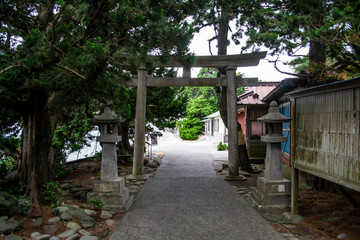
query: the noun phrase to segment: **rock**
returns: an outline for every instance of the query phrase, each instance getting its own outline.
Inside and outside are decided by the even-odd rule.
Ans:
[[[7,234],[13,231],[15,231],[20,230],[20,226],[17,220],[10,218],[9,220],[5,221],[1,221],[0,224],[0,233],[4,233]]]
[[[146,174],[152,173],[152,172],[151,168],[147,167],[144,167],[143,169],[143,173]]]
[[[91,234],[91,233],[83,229],[82,228],[79,232],[81,235],[86,236],[90,236]]]
[[[34,238],[41,235],[41,233],[39,232],[35,232],[31,233],[30,237],[33,238]]]
[[[94,222],[95,220],[84,212],[84,210],[78,209],[70,209],[65,212],[68,213],[72,216],[76,218],[78,220],[82,222]]]
[[[158,167],[158,163],[154,161],[152,161],[148,163],[147,164],[146,166],[151,168],[155,168]]]
[[[83,192],[87,192],[85,193],[92,191],[92,188],[90,187],[86,188],[78,187],[80,188],[75,188],[71,189],[70,193],[71,192],[72,193]]]
[[[88,228],[92,228],[93,227],[95,223],[93,222],[81,222],[81,226],[86,229]]]
[[[11,216],[12,214],[11,201],[7,200],[5,197],[1,196],[0,197],[0,215],[3,216]]]
[[[49,239],[50,240],[61,240],[61,239],[55,236],[54,236]]]
[[[76,234],[77,231],[73,229],[69,229],[71,230],[68,230],[59,234],[58,236],[57,234],[57,237],[62,238],[67,238],[72,236]]]
[[[43,234],[45,235],[40,235],[34,238],[34,240],[49,240],[51,237],[51,235],[47,234]]]
[[[106,223],[108,227],[112,227],[115,223],[115,221],[111,219],[108,219],[104,222]]]
[[[276,213],[262,213],[261,215],[266,219],[270,221],[281,223],[284,224],[288,222],[284,220],[284,216]]]
[[[42,218],[38,218],[34,220],[33,225],[38,227],[43,225],[43,221],[44,222]]]
[[[78,191],[80,192],[76,192],[74,195],[74,198],[81,199],[79,200],[86,199],[86,192],[82,191]]]
[[[70,189],[77,188],[81,188],[82,186],[82,185],[77,183],[73,183],[69,184],[70,183],[63,183],[65,184],[61,184],[59,187],[64,190],[68,190],[70,187]]]
[[[74,222],[70,222],[67,224],[67,228],[70,229],[76,230],[77,233],[81,228],[81,227],[78,223]]]
[[[19,236],[11,234],[11,235],[6,236],[4,239],[5,240],[23,240],[23,238]]]
[[[6,221],[10,218],[7,216],[1,216],[0,219],[0,221]]]
[[[136,185],[132,185],[128,187],[130,191],[131,190],[134,190],[139,191],[140,189],[140,187]]]
[[[56,233],[58,229],[57,226],[58,225],[44,225],[42,228],[46,234],[52,234]]]
[[[310,235],[305,235],[303,236],[298,236],[298,239],[301,240],[311,240],[314,238]]]
[[[97,240],[99,239],[95,236],[84,236],[79,239],[81,240]]]
[[[114,216],[109,212],[105,210],[102,210],[101,215],[100,217],[104,219],[108,219]]]
[[[159,165],[163,164],[162,163],[162,160],[158,158],[154,158],[153,161],[157,163]]]
[[[241,170],[239,170],[239,174],[246,176],[250,176],[250,175],[247,171]]]
[[[57,211],[58,210],[60,214],[68,210],[69,208],[70,207],[62,206],[61,207],[57,207]]]
[[[66,221],[71,220],[72,220],[73,216],[66,211],[62,213],[61,212],[60,217],[61,219]]]
[[[67,238],[65,239],[67,240],[74,240],[79,238],[81,236],[79,234],[75,234]]]
[[[60,220],[60,217],[54,217],[47,220],[49,221],[47,222],[51,223],[55,223],[60,222],[61,218]]]
[[[291,214],[290,212],[286,212],[282,214],[284,216],[285,220],[291,223],[297,224],[300,223],[300,222],[305,220],[305,218],[301,216],[296,214]]]
[[[218,172],[222,171],[222,164],[218,163],[215,163],[214,166],[214,170]]]
[[[338,239],[344,239],[348,237],[348,234],[344,233],[342,233],[338,235],[337,238]]]
[[[331,221],[339,221],[344,219],[341,217],[330,217],[328,218],[324,218],[323,220],[328,222]]]
[[[88,215],[93,217],[97,215],[95,211],[87,209],[85,209],[84,212]]]

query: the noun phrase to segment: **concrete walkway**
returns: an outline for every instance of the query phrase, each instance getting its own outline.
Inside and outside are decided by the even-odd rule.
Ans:
[[[169,133],[165,134],[159,145],[165,153],[162,164],[158,169],[154,177],[148,180],[135,200],[132,206],[110,238],[112,240],[128,239],[139,240],[143,239],[150,240],[154,239],[163,240],[189,239],[194,240],[202,239],[206,240],[213,239],[225,240],[240,239],[248,240],[265,239],[284,239],[253,209],[223,180],[215,174],[212,165],[212,157],[216,150],[216,145],[209,145],[206,141],[192,142],[182,142]]]

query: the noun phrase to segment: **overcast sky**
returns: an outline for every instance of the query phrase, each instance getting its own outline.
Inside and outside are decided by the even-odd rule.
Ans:
[[[245,77],[256,77],[260,80],[265,81],[280,81],[285,78],[290,77],[290,75],[279,73],[274,67],[274,63],[269,63],[266,59],[274,59],[268,54],[266,58],[262,60],[260,60],[260,64],[258,66],[250,67],[242,67],[237,69],[237,72],[241,72],[245,74]],[[210,39],[214,36],[214,32],[212,27],[209,27],[201,29],[200,33],[195,34],[194,38],[190,46],[190,51],[196,55],[210,55],[208,43],[208,39]],[[240,54],[241,46],[239,45],[236,46],[231,40],[231,44],[228,48],[227,54]],[[278,63],[277,66],[282,71],[289,72],[293,72],[288,66]],[[217,54],[216,41],[213,41],[212,48],[212,52],[215,56]],[[192,70],[192,77],[196,77],[200,69],[196,68]],[[288,61],[293,59],[289,57],[284,55],[279,59],[283,61]],[[266,51],[265,47],[263,51]]]

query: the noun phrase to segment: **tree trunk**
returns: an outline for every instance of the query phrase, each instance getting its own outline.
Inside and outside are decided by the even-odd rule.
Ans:
[[[229,14],[225,11],[223,7],[222,8],[221,17],[219,27],[219,34],[217,39],[218,41],[218,55],[226,55],[227,53],[228,38],[229,20]],[[240,167],[245,171],[252,172],[253,170],[251,167],[246,148],[246,144],[238,145],[238,154]],[[228,129],[227,118],[227,88],[222,86],[221,92],[219,108],[220,108],[220,115],[225,125]],[[226,69],[222,68],[218,68],[220,75],[226,75]],[[238,124],[239,129],[237,130],[241,131],[241,126],[242,125]],[[245,143],[244,136],[243,139],[237,139]]]
[[[39,204],[39,189],[42,185],[47,183],[49,179],[49,169],[53,168],[49,162],[49,154],[52,141],[51,136],[51,128],[47,105],[48,97],[47,91],[41,89],[31,90],[28,99],[26,109],[22,115],[23,121],[22,144],[22,158],[19,168],[19,175],[22,181],[27,184],[26,189],[26,194],[31,198],[31,203],[38,207]]]
[[[321,69],[325,66],[326,56],[326,47],[323,42],[322,43],[318,36],[317,38],[311,40],[309,46],[309,70],[311,77],[312,75],[309,86],[310,87],[317,85],[321,82]],[[317,10],[316,18],[312,19],[311,24],[314,29],[319,29],[325,25],[325,10],[323,0],[314,1],[314,6]]]
[[[218,55],[226,55],[227,53],[228,38],[229,18],[225,12],[224,8],[222,8],[221,13],[218,35],[217,39],[218,45]],[[225,126],[228,127],[227,120],[227,87],[222,87],[221,92],[219,108],[220,112],[220,115],[223,121]],[[222,75],[226,75],[226,69],[224,68],[220,68],[218,69],[220,77]]]
[[[125,150],[127,153],[132,154],[130,145],[129,140],[129,123],[130,122],[127,121],[119,123],[119,135],[123,136],[122,137],[122,139],[118,144],[118,148],[121,150]]]

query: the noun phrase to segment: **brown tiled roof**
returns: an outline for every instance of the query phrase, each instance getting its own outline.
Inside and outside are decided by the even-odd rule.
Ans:
[[[268,104],[262,100],[266,96],[281,83],[279,82],[259,82],[259,85],[255,86],[248,86],[244,87],[245,94],[238,95],[237,99],[238,101],[238,105],[251,105],[260,104],[264,105]]]

